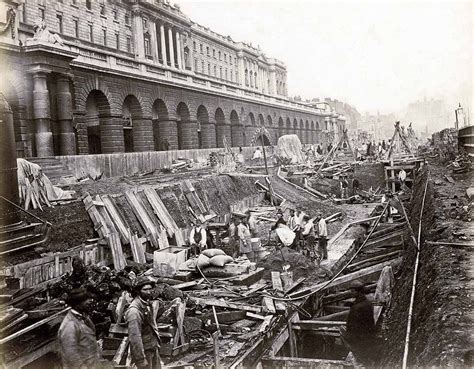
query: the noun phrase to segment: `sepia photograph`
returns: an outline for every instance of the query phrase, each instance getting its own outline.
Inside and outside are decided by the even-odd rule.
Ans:
[[[474,368],[474,96],[474,0],[0,0],[0,369],[155,369]]]

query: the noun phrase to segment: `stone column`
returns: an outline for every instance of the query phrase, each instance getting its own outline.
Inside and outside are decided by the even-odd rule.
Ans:
[[[243,125],[239,124],[235,124],[231,125],[231,146],[234,147],[239,147],[244,145]]]
[[[14,130],[13,113],[4,95],[0,92],[0,128],[1,132],[0,139],[0,195],[19,205],[18,183],[17,172],[16,147]],[[19,220],[17,211],[12,211],[12,207],[6,204],[5,200],[0,200],[0,212],[1,216],[0,225],[1,226],[18,222]]]
[[[57,91],[56,95],[57,105],[57,116],[59,127],[59,155],[76,155],[76,139],[72,124],[72,118],[73,114],[72,109],[72,98],[69,86],[71,85],[68,77],[64,75],[60,75],[57,79]]]
[[[230,123],[226,121],[224,124],[217,124],[216,127],[216,133],[217,147],[220,148],[224,147],[223,141],[223,137],[225,134],[228,143],[231,145],[231,127]]]
[[[202,148],[215,148],[216,146],[216,124],[217,123],[209,121],[211,122],[201,122],[201,132],[202,144]]]
[[[167,65],[167,60],[166,41],[165,34],[164,25],[162,22],[160,25],[160,39],[161,45],[162,63],[165,65]]]
[[[135,52],[139,58],[145,58],[144,39],[143,20],[140,12],[136,11],[132,11],[133,19],[133,28],[135,39]]]
[[[118,115],[103,116],[99,116],[100,124],[101,151],[103,154],[112,153],[121,153],[125,151],[124,137],[123,124],[123,119],[121,115],[117,114]]]
[[[169,150],[178,150],[178,132],[176,120],[175,118],[167,118],[159,121],[159,126],[160,138],[168,141],[169,145]]]
[[[181,51],[182,69],[185,70],[186,70],[186,63],[184,47],[184,37],[182,34],[180,39],[181,41],[180,43],[181,47]],[[191,51],[189,47],[188,48],[189,52],[188,57],[189,63],[190,61],[190,66],[193,62],[193,59],[190,57]]]
[[[257,127],[255,126],[249,125],[245,127],[245,146],[250,146],[250,143],[254,136],[255,136],[256,129]]]
[[[53,136],[51,131],[50,114],[50,106],[49,93],[47,87],[47,73],[42,71],[40,72],[36,72],[33,76],[33,83],[34,87],[33,92],[33,114],[35,122],[35,132],[36,154],[39,157],[54,156],[53,145]]]
[[[197,121],[195,120],[188,120],[186,121],[181,121],[179,124],[179,130],[181,138],[181,145],[180,149],[195,149],[199,147],[198,140],[198,133],[197,128],[198,130]]]
[[[159,58],[158,47],[158,42],[157,38],[156,25],[154,21],[150,21],[150,29],[151,39],[150,41],[152,49],[153,60],[156,62],[158,62]]]
[[[140,118],[133,119],[133,146],[135,152],[152,151],[154,150],[153,128],[152,119],[151,117],[144,117]]]
[[[74,123],[76,127],[77,143],[77,154],[81,155],[85,155],[89,153],[88,136],[88,130],[86,120],[86,111],[74,111]]]
[[[180,35],[178,29],[175,34],[176,42],[176,47],[177,59],[178,69],[184,69],[182,61],[181,44],[180,39]]]
[[[173,27],[169,26],[168,31],[168,43],[169,47],[170,59],[171,67],[174,68],[175,68],[174,48],[173,41],[173,33],[172,28]]]
[[[239,81],[238,81],[240,85],[245,87],[245,70],[243,54],[240,51],[238,54],[238,59],[239,77]]]

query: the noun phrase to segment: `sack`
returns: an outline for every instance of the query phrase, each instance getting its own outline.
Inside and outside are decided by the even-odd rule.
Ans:
[[[225,255],[219,255],[212,257],[209,261],[210,265],[219,267],[223,267],[224,265],[233,261],[234,260],[231,256]]]
[[[207,249],[202,251],[202,254],[210,258],[211,258],[218,255],[226,255],[226,254],[223,250],[214,248],[215,249]]]
[[[201,253],[198,258],[196,265],[201,269],[206,267],[210,265],[210,258],[205,255]]]

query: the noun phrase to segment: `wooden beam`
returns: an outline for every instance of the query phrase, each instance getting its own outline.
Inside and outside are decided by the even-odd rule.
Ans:
[[[256,313],[260,313],[262,310],[262,308],[257,306],[244,304],[240,303],[236,303],[218,300],[216,299],[206,299],[195,297],[189,296],[189,298],[198,304],[202,305],[213,306],[232,309],[252,312]]]
[[[303,329],[315,329],[323,327],[342,327],[346,325],[346,321],[333,321],[329,320],[327,321],[323,320],[319,320],[315,319],[317,320],[301,320],[293,322],[293,325],[301,327]]]
[[[346,361],[338,360],[314,359],[303,358],[283,357],[267,357],[262,358],[262,363],[264,368],[305,368],[309,369],[325,367],[344,367],[351,368],[354,366]]]
[[[54,314],[47,318],[41,320],[16,332],[11,335],[8,336],[1,339],[0,340],[0,345],[4,344],[22,335],[47,323],[51,321],[57,317],[69,311],[71,307],[68,307]]]
[[[345,275],[339,277],[334,280],[330,283],[325,282],[319,283],[309,288],[299,291],[290,294],[290,297],[297,298],[316,291],[321,292],[333,287],[340,286],[347,284],[355,280],[360,278],[364,278],[376,276],[381,273],[382,269],[386,266],[391,266],[399,264],[401,262],[401,258],[397,258],[399,259],[392,260],[382,263]]]

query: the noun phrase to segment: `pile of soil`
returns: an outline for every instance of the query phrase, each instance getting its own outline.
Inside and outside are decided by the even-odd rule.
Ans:
[[[257,264],[258,267],[263,267],[264,271],[263,278],[267,280],[271,280],[271,272],[274,271],[283,272],[283,266],[288,264],[292,267],[288,270],[293,272],[293,279],[295,280],[302,277],[311,277],[311,280],[317,279],[326,276],[327,272],[324,268],[318,267],[308,258],[300,253],[286,247],[284,247],[280,250],[276,250],[269,255],[264,259],[259,261]]]
[[[470,334],[472,330],[472,303],[469,296],[472,292],[472,276],[468,273],[472,265],[472,253],[465,249],[422,243],[410,340],[409,365],[424,366],[451,366],[455,367],[472,365],[472,344]],[[383,330],[383,341],[380,366],[400,366],[403,354],[416,251],[412,245],[407,245],[407,252],[398,275],[390,307],[387,312]],[[443,203],[438,200],[439,194],[430,181],[426,198],[423,220],[422,240],[429,237],[434,241],[447,240],[432,231],[439,227],[439,221],[444,212]],[[416,179],[409,215],[413,229],[417,232],[424,185],[429,173],[424,173]],[[431,175],[440,177],[444,171],[435,167],[430,170]],[[459,186],[460,182],[453,185]]]

